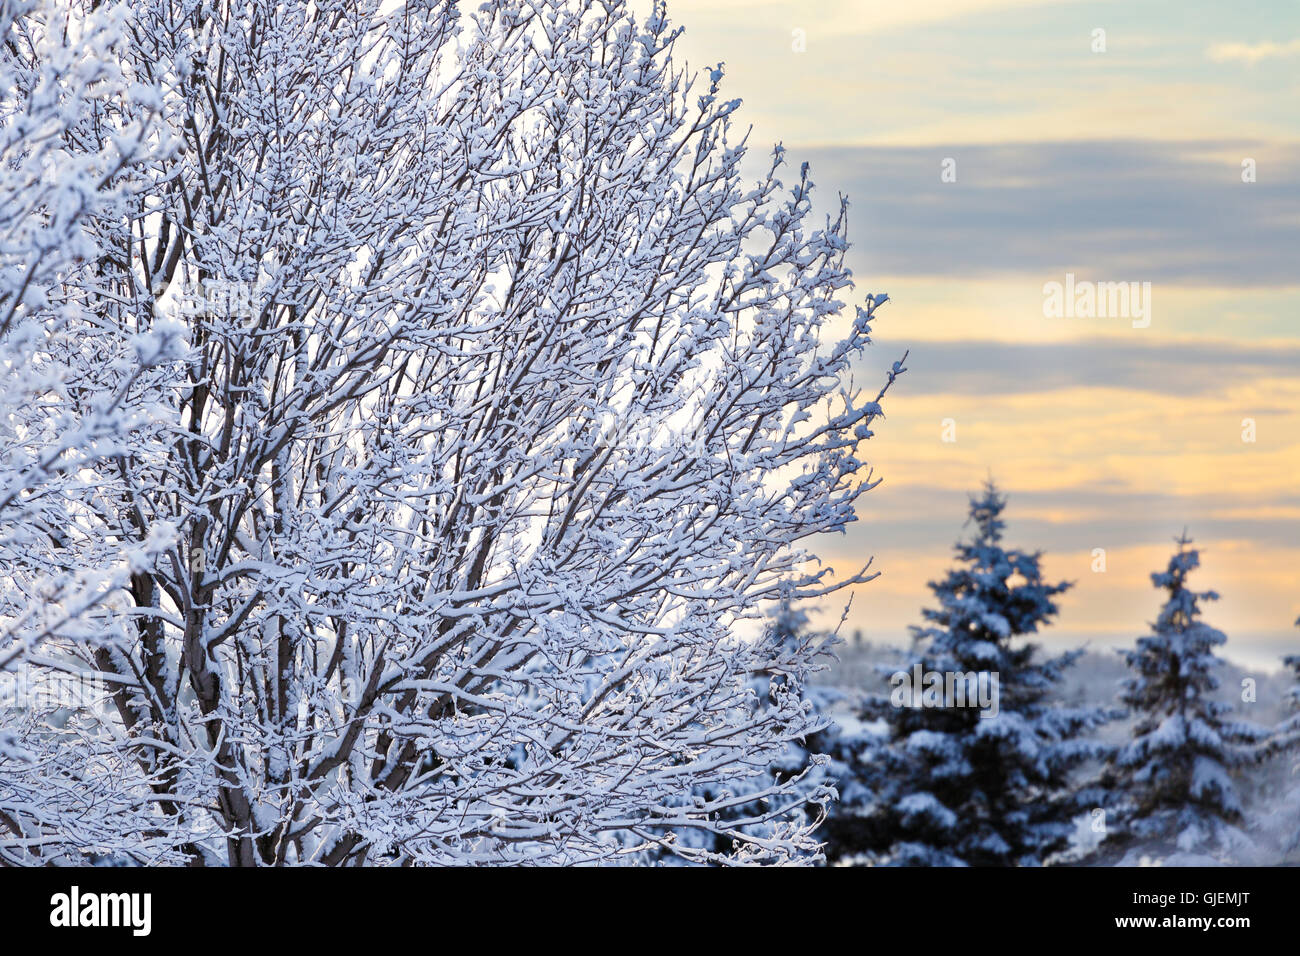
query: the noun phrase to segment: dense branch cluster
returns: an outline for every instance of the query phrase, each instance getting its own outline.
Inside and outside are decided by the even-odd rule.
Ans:
[[[807,169],[783,186],[780,149],[757,183],[746,184],[719,68],[694,81],[672,55],[677,33],[660,10],[638,23],[617,3],[493,0],[467,15],[450,2],[159,0],[107,5],[81,0],[4,2],[0,310],[0,659],[10,671],[69,670],[103,683],[105,700],[48,714],[33,706],[6,709],[0,749],[0,852],[7,862],[276,863],[584,862],[655,849],[776,862],[814,851],[810,822],[789,810],[810,796],[795,779],[737,788],[819,723],[797,689],[810,660],[744,637],[764,600],[818,596],[867,576],[829,577],[804,550],[811,535],[844,528],[872,478],[858,454],[884,396],[844,389],[880,296],[844,320],[846,208],[815,226]],[[732,810],[762,796],[770,826]],[[760,707],[751,680],[780,672]]]

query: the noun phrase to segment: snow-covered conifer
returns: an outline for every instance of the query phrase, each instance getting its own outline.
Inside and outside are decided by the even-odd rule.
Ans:
[[[1300,763],[1296,763],[1296,753],[1300,748],[1300,655],[1286,655],[1282,661],[1294,675],[1297,685],[1289,690],[1287,697],[1288,713],[1263,749],[1269,755],[1281,754],[1286,768],[1286,778],[1289,783],[1284,789],[1277,806],[1269,816],[1265,824],[1277,827],[1280,831],[1283,854],[1290,854],[1300,848]],[[1300,628],[1300,618],[1294,624]]]
[[[1043,581],[1039,553],[1005,547],[1003,540],[1005,499],[990,482],[971,502],[972,537],[956,545],[957,567],[931,586],[939,606],[922,612],[927,624],[913,629],[914,647],[901,669],[890,672],[890,702],[880,712],[889,725],[890,741],[872,775],[877,795],[875,806],[843,831],[863,842],[856,846],[847,840],[833,852],[844,857],[898,865],[1035,865],[1066,846],[1080,808],[1071,786],[1071,772],[1104,751],[1086,732],[1110,718],[1106,708],[1064,706],[1051,698],[1065,671],[1080,651],[1044,658],[1038,645],[1025,641],[1058,614],[1055,600],[1070,584]]]
[[[1289,699],[1291,705],[1293,709],[1300,710],[1300,654],[1295,655],[1288,655],[1283,658],[1284,665],[1290,669],[1294,675],[1297,685],[1290,690]],[[1295,626],[1300,627],[1300,619],[1296,619]]]
[[[1185,533],[1177,541],[1178,549],[1163,572],[1152,572],[1152,583],[1167,594],[1150,634],[1139,638],[1134,649],[1122,652],[1133,674],[1125,680],[1120,700],[1136,717],[1131,739],[1114,753],[1107,775],[1113,811],[1108,840],[1101,845],[1103,861],[1128,848],[1133,859],[1142,856],[1158,859],[1227,859],[1248,844],[1240,825],[1244,809],[1232,772],[1259,759],[1259,745],[1270,735],[1268,729],[1230,718],[1231,706],[1212,697],[1220,683],[1213,672],[1221,663],[1214,650],[1226,642],[1226,635],[1202,621],[1201,603],[1219,598],[1214,591],[1195,592],[1188,587],[1187,578],[1199,564],[1199,553]]]

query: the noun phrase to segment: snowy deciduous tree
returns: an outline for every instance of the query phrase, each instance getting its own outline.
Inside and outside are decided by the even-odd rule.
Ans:
[[[825,761],[819,772],[820,779],[835,788],[836,799],[825,808],[826,817],[817,830],[824,858],[834,865],[851,865],[857,862],[873,862],[879,858],[863,852],[865,847],[881,845],[880,828],[888,824],[878,812],[879,789],[887,782],[880,770],[883,749],[889,744],[889,724],[882,719],[864,720],[863,715],[874,711],[872,698],[856,689],[813,686],[808,693],[820,713],[829,720],[827,726],[809,739],[805,750],[810,756]]]
[[[717,816],[728,824],[715,830],[688,829],[675,832],[639,856],[638,862],[667,865],[681,861],[677,847],[687,846],[699,851],[690,857],[701,862],[727,862],[735,848],[734,830],[741,829],[748,837],[768,837],[790,821],[818,828],[836,794],[826,768],[826,757],[809,745],[834,730],[817,705],[824,699],[823,689],[807,686],[809,674],[826,666],[819,659],[828,657],[838,638],[810,630],[808,614],[785,597],[776,604],[760,639],[769,663],[749,677],[750,703],[756,715],[771,710],[804,712],[803,736],[787,741],[784,750],[774,756],[767,773],[698,785],[672,799],[680,806],[712,804],[718,807]],[[819,846],[803,846],[793,861],[811,863],[822,859]],[[789,800],[791,792],[803,798],[797,802]],[[776,801],[771,798],[774,789],[782,795]]]
[[[662,6],[640,24],[617,2],[492,0],[464,17],[452,2],[144,0],[113,8],[69,0],[77,16],[124,17],[125,46],[104,48],[122,82],[158,107],[148,154],[115,204],[86,210],[84,267],[57,280],[102,336],[68,358],[84,401],[130,428],[137,404],[158,424],[83,462],[56,524],[23,507],[16,536],[75,573],[125,549],[135,555],[94,639],[70,633],[58,652],[99,674],[112,692],[109,710],[86,709],[55,733],[22,720],[24,756],[0,763],[0,845],[11,862],[52,862],[103,856],[147,863],[285,864],[581,862],[616,858],[686,829],[727,837],[736,860],[788,860],[814,843],[795,788],[774,780],[760,792],[774,824],[757,835],[722,818],[733,799],[672,800],[690,788],[754,779],[817,721],[794,693],[754,708],[748,678],[774,668],[771,643],[746,641],[742,628],[778,592],[809,599],[869,577],[807,569],[806,539],[847,525],[871,479],[858,455],[885,393],[862,395],[841,385],[883,295],[840,322],[848,275],[845,207],[814,225],[807,168],[783,186],[781,149],[756,183],[746,185],[719,69],[688,79]],[[110,99],[55,136],[75,164],[113,153],[141,115],[134,101]],[[144,353],[139,375],[113,363],[117,350],[145,353],[162,315],[183,325],[181,360]]]
[[[1066,668],[1082,653],[1077,651],[1041,660],[1038,645],[1023,641],[1058,613],[1055,600],[1070,584],[1043,582],[1039,565],[1041,555],[1003,546],[1005,500],[991,482],[971,502],[972,539],[956,544],[958,567],[930,586],[940,605],[922,612],[928,626],[913,628],[914,648],[900,671],[891,668],[892,700],[880,713],[889,724],[890,740],[869,778],[877,794],[872,808],[831,823],[839,837],[827,856],[860,857],[892,865],[1036,865],[1067,845],[1080,809],[1071,785],[1070,772],[1105,749],[1085,734],[1111,717],[1104,708],[1066,706],[1050,700]],[[944,698],[949,679],[966,687],[966,700]],[[980,685],[993,691],[983,707],[975,693]]]
[[[115,535],[89,537],[83,515],[100,491],[92,469],[120,451],[124,440],[141,441],[151,422],[150,404],[136,387],[151,366],[173,355],[174,337],[148,320],[131,326],[108,317],[94,299],[104,291],[96,275],[107,253],[92,224],[115,218],[132,196],[139,164],[148,151],[164,148],[152,131],[151,95],[129,84],[122,68],[124,8],[75,11],[54,0],[0,0],[0,277],[0,672],[20,667],[25,656],[53,637],[93,638],[115,627],[100,605],[126,582],[131,564],[144,565],[159,548],[159,536],[129,542]]]
[[[1200,602],[1218,599],[1215,591],[1195,592],[1187,588],[1187,577],[1199,564],[1199,554],[1184,533],[1165,571],[1151,574],[1154,585],[1168,594],[1149,635],[1138,639],[1136,648],[1123,654],[1134,675],[1125,681],[1121,700],[1136,716],[1132,739],[1113,755],[1106,781],[1118,819],[1102,849],[1103,859],[1137,840],[1137,853],[1158,857],[1179,854],[1225,857],[1247,844],[1239,827],[1244,812],[1231,772],[1255,762],[1269,730],[1228,718],[1231,706],[1210,698],[1219,683],[1213,672],[1221,662],[1213,650],[1227,641],[1224,634],[1201,621]]]

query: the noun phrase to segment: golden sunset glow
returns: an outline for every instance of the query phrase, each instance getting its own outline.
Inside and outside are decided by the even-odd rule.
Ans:
[[[966,512],[966,494],[991,475],[1009,496],[1008,537],[1019,546],[1043,549],[1048,573],[1075,580],[1050,639],[1107,646],[1129,644],[1159,605],[1149,580],[1185,526],[1203,552],[1197,585],[1221,593],[1208,618],[1230,635],[1226,655],[1270,668],[1298,643],[1292,623],[1300,613],[1300,118],[1300,16],[1292,3],[1229,9],[1209,2],[1096,3],[970,0],[905,5],[781,0],[694,0],[676,6],[692,66],[725,62],[728,95],[743,97],[751,151],[764,157],[773,141],[784,142],[792,168],[806,159],[827,204],[840,191],[851,198],[851,264],[860,293],[889,292],[856,385],[869,389],[906,349],[909,369],[886,399],[886,418],[863,451],[883,484],[864,498],[860,522],[819,548],[823,558],[845,572],[873,556],[881,577],[855,591],[846,627],[883,642],[901,642],[929,597],[924,583],[945,569]],[[1080,281],[1150,283],[1150,323],[1138,329],[1128,316],[1050,317],[1044,307],[1044,284],[1064,281],[1067,271]],[[1094,549],[1105,549],[1106,571],[1093,571]],[[826,624],[838,618],[842,603],[827,608]]]

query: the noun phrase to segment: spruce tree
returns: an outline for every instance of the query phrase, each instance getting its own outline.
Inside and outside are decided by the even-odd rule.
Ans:
[[[1102,745],[1082,735],[1111,716],[1105,708],[1066,708],[1050,699],[1064,672],[1081,651],[1042,659],[1038,645],[1025,640],[1057,614],[1056,600],[1071,584],[1044,582],[1040,568],[1041,553],[1008,548],[1003,543],[1005,501],[991,481],[970,503],[973,537],[956,545],[957,567],[931,586],[939,607],[922,611],[926,624],[913,629],[914,643],[903,671],[891,675],[891,701],[882,713],[889,726],[889,745],[883,749],[876,781],[879,798],[872,816],[857,825],[867,859],[894,865],[1035,865],[1066,846],[1080,807],[1070,788],[1072,770],[1102,753]],[[957,690],[964,677],[983,681],[994,707],[947,695],[948,676]],[[924,675],[922,687],[914,686],[917,673]],[[946,682],[941,697],[935,680]]]
[[[1287,694],[1288,715],[1277,728],[1267,748],[1270,755],[1278,753],[1286,754],[1288,762],[1294,760],[1294,754],[1300,747],[1300,655],[1288,655],[1283,658],[1284,665],[1290,669],[1297,681]],[[1285,819],[1285,833],[1281,847],[1284,857],[1300,849],[1300,783],[1287,790],[1274,814]],[[1300,773],[1300,763],[1296,763],[1290,767],[1290,779],[1295,780]],[[1295,625],[1300,628],[1300,619],[1296,619]]]
[[[1219,599],[1214,591],[1197,592],[1188,588],[1187,577],[1199,564],[1199,554],[1186,534],[1177,539],[1178,548],[1164,571],[1151,574],[1154,585],[1168,594],[1149,635],[1139,638],[1135,649],[1122,652],[1134,675],[1124,681],[1121,701],[1136,717],[1131,740],[1114,754],[1105,781],[1112,790],[1110,801],[1116,814],[1110,837],[1102,846],[1104,856],[1121,849],[1131,849],[1130,860],[1139,855],[1166,858],[1179,854],[1225,859],[1248,844],[1240,827],[1244,808],[1233,779],[1232,770],[1255,762],[1261,753],[1256,747],[1270,731],[1229,717],[1231,706],[1212,698],[1220,683],[1213,672],[1222,662],[1213,651],[1226,642],[1225,634],[1201,621],[1201,602]]]
[[[1291,708],[1300,712],[1300,655],[1288,655],[1283,658],[1284,664],[1292,671],[1297,682],[1296,686],[1289,692],[1288,697]],[[1295,621],[1295,626],[1300,627],[1300,617]]]

